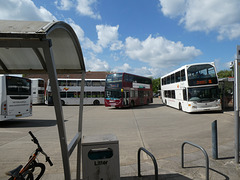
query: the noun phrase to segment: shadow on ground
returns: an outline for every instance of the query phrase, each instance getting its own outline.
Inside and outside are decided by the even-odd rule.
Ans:
[[[57,122],[56,120],[52,120],[36,119],[12,119],[14,120],[1,121],[0,124],[0,128],[18,128],[35,127],[47,127],[54,126],[58,123]]]
[[[158,179],[161,180],[159,179],[164,180],[191,180],[191,179],[182,175],[175,173],[177,174],[170,174],[158,175]],[[121,177],[121,180],[154,180],[156,179],[154,175],[148,175],[144,176],[140,176],[142,177],[135,176],[125,177]]]

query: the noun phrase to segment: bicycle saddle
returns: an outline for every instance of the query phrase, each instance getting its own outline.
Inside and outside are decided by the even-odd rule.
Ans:
[[[19,173],[23,166],[21,165],[18,166],[18,167],[12,170],[5,173],[6,175],[14,177],[17,177]]]

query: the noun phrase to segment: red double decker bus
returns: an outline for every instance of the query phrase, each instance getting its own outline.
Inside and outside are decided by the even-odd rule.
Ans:
[[[148,104],[153,102],[152,84],[152,80],[149,78],[144,77],[131,74],[127,73],[115,73],[113,74],[108,74],[106,78],[105,93],[105,106],[108,107],[115,107],[119,108],[124,107],[131,107],[135,106]]]

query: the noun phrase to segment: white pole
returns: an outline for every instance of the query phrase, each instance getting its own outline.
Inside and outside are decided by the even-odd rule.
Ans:
[[[235,161],[238,165],[239,161],[239,74],[240,56],[240,46],[237,46],[237,59],[235,60],[234,67],[234,103],[234,110],[235,128]]]

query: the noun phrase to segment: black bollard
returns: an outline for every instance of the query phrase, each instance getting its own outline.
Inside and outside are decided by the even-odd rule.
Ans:
[[[217,120],[216,120],[212,122],[212,155],[213,159],[218,159],[218,140],[217,125]]]

